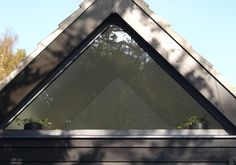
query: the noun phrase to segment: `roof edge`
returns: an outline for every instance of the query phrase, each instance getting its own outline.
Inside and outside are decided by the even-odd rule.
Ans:
[[[166,21],[160,17],[150,9],[146,2],[145,2],[142,0],[131,0],[137,5],[153,19],[168,35],[172,38],[184,49],[191,55],[193,59],[194,59],[201,65],[220,83],[235,97],[236,97],[236,88],[233,84],[229,82],[218,72],[216,70],[212,64],[208,61],[201,55],[193,49],[191,44],[185,39],[172,29],[170,24]]]
[[[97,0],[85,0],[80,4],[80,8],[78,9],[74,12],[58,25],[58,28],[51,33],[45,38],[40,42],[37,45],[36,49],[25,57],[8,76],[7,75],[4,79],[0,80],[0,91],[13,79],[24,69],[27,65],[41,53],[46,47],[62,33],[70,24],[74,22],[76,18],[77,18],[88,8]]]

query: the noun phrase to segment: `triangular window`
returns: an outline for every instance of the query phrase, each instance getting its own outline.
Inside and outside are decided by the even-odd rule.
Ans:
[[[10,123],[7,129],[23,129],[23,122],[31,119],[45,121],[47,118],[52,124],[49,129],[142,129],[168,129],[201,127],[202,128],[222,128],[220,124],[187,92],[154,61],[147,52],[145,52],[124,30],[117,26],[112,25],[103,33],[56,79],[33,100],[22,112],[19,116]]]

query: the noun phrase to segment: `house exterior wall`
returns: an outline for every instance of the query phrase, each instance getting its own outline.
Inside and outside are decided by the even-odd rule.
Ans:
[[[113,164],[118,165],[149,164],[191,164],[202,165],[208,164],[213,165],[235,165],[236,147],[236,138],[173,138],[140,138],[136,139],[124,138],[98,138],[94,139],[82,138],[46,138],[42,139],[38,138],[1,138],[0,145],[0,163],[5,165],[10,164],[53,164],[60,165],[64,164],[68,165],[87,164]]]
[[[91,37],[91,33],[102,24],[104,20],[112,14],[116,13],[148,43],[158,53],[163,57],[161,62],[165,62],[168,67],[173,67],[179,73],[177,79],[184,78],[194,89],[191,94],[197,93],[196,95],[200,97],[217,110],[216,116],[224,115],[234,131],[236,123],[235,112],[236,99],[234,93],[218,80],[212,68],[190,48],[188,44],[172,32],[167,25],[163,24],[148,10],[146,5],[136,0],[113,0],[97,0],[90,6],[83,11],[79,18],[73,19],[65,29],[51,42],[32,60],[16,78],[3,88],[0,94],[1,116],[1,128],[4,128],[13,116],[31,99],[36,94],[31,92],[37,88],[37,92],[45,86],[45,79],[50,76],[56,76],[51,74],[64,61],[68,60],[70,54],[72,54],[76,47],[80,46],[80,52],[82,52],[90,42],[86,38]],[[38,137],[28,136],[0,136],[0,164],[60,164],[72,165],[81,164],[101,164],[108,165],[117,164],[121,165],[142,164],[184,164],[182,165],[191,164],[201,165],[206,164],[215,165],[236,165],[236,137],[227,135],[219,136],[215,135],[207,136],[198,136],[196,135],[191,137],[183,136],[143,137],[142,136],[132,137],[108,137],[104,138],[94,137],[81,137],[59,136],[49,137],[44,134],[38,134]],[[64,28],[65,22],[60,25]]]

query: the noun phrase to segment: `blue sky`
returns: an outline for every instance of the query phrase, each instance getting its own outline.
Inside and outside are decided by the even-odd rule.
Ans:
[[[214,65],[217,71],[221,73],[225,78],[227,80],[236,86],[236,57],[235,48],[236,48],[234,39],[236,38],[236,0],[146,0],[152,10],[164,19],[171,24],[172,28],[190,42],[193,46],[193,48]],[[7,28],[19,36],[17,47],[26,49],[27,53],[29,53],[35,49],[37,44],[50,33],[57,28],[57,25],[79,7],[82,0],[42,0],[38,1],[30,0],[0,0],[0,33],[4,32]]]

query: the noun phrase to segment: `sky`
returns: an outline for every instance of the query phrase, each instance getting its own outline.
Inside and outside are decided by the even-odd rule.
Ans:
[[[236,55],[235,51],[236,45],[234,40],[236,37],[236,0],[144,0],[154,12],[168,22],[174,30],[192,44],[193,48],[211,63],[218,72],[222,74],[224,78],[235,86],[236,86]],[[58,27],[58,24],[78,8],[82,0],[13,0],[0,0],[0,33],[4,33],[7,29],[18,36],[17,48],[24,48],[28,54],[36,48],[38,43],[42,40]]]

